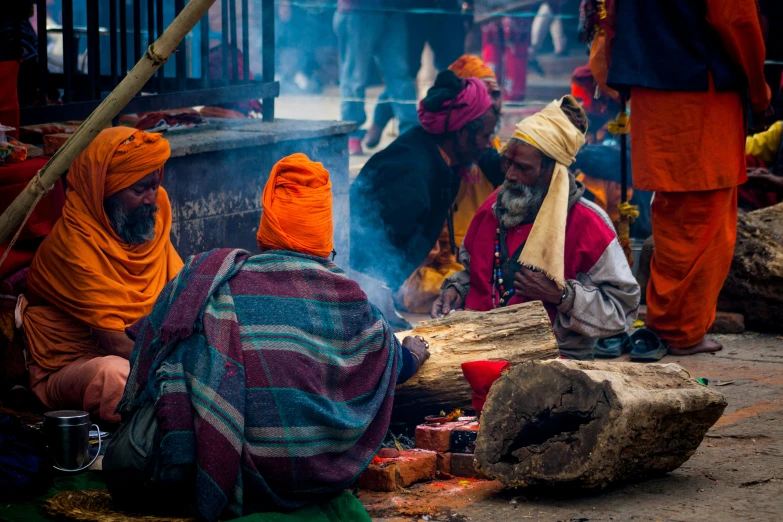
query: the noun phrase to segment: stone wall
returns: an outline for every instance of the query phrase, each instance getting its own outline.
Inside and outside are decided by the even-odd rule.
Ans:
[[[349,188],[347,135],[355,125],[338,122],[283,120],[267,123],[256,120],[212,120],[209,125],[191,130],[171,133],[167,136],[172,146],[172,157],[166,165],[163,186],[168,191],[173,210],[172,241],[183,258],[198,252],[220,247],[243,248],[253,252],[258,252],[255,237],[261,213],[262,193],[271,168],[282,157],[301,151],[315,161],[321,161],[331,174],[334,199],[335,247],[339,255],[336,261],[348,262]]]

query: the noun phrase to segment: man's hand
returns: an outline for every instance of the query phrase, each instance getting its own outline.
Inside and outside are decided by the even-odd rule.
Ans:
[[[783,189],[783,178],[775,175],[768,170],[763,168],[747,169],[748,184],[752,187],[772,192],[782,193]]]
[[[531,300],[540,300],[544,302],[557,305],[561,303],[563,292],[558,288],[557,284],[542,273],[531,270],[523,266],[521,270],[514,275],[514,287],[515,293],[523,296]]]
[[[449,286],[446,290],[441,292],[439,296],[432,305],[431,312],[431,318],[437,318],[448,314],[452,311],[463,308],[463,300],[460,294],[455,287]]]
[[[409,350],[417,364],[416,370],[413,374],[417,373],[426,360],[431,356],[428,350],[430,344],[422,338],[424,337],[418,336],[413,337],[409,336],[403,339],[402,344],[404,346]]]
[[[92,329],[92,337],[104,351],[108,355],[115,355],[127,359],[129,359],[134,347],[134,341],[129,338],[124,332],[115,332]]]

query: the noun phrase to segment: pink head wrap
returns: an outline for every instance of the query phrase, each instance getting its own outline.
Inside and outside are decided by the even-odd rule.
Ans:
[[[420,102],[418,110],[418,118],[424,130],[431,134],[441,134],[458,131],[468,123],[480,117],[492,107],[492,100],[486,86],[481,80],[474,78],[462,80],[463,87],[461,91],[456,97],[442,103],[440,110],[430,111],[425,108],[425,99]]]

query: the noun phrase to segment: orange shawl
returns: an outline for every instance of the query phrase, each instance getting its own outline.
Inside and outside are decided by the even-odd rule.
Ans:
[[[170,241],[171,205],[163,187],[158,189],[155,239],[142,245],[127,245],[120,240],[110,224],[103,207],[104,199],[132,185],[153,171],[161,169],[170,155],[169,143],[159,135],[122,127],[103,130],[73,163],[67,177],[68,188],[63,213],[50,235],[43,241],[34,258],[28,276],[28,287],[40,297],[92,328],[110,331],[122,331],[150,312],[161,289],[184,265]]]

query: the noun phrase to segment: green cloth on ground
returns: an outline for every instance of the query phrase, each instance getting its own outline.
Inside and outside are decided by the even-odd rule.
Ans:
[[[44,510],[45,501],[57,494],[64,491],[83,490],[106,489],[104,480],[99,472],[86,472],[76,475],[60,476],[55,478],[53,486],[44,494],[37,497],[25,500],[13,501],[3,498],[0,502],[0,521],[7,522],[51,522],[52,518],[47,516]]]
[[[28,500],[12,501],[6,499],[0,500],[0,521],[7,522],[51,522],[51,518],[47,516],[44,510],[45,501],[57,494],[64,491],[106,489],[105,483],[100,472],[88,472],[77,475],[55,477],[53,486],[44,494]],[[241,522],[371,522],[370,517],[358,499],[348,491],[330,501],[303,508],[291,513],[263,513],[250,515],[234,520]]]
[[[349,492],[345,491],[342,495],[328,502],[306,507],[291,513],[259,513],[235,519],[235,522],[360,522],[371,522],[371,518],[359,500]]]

